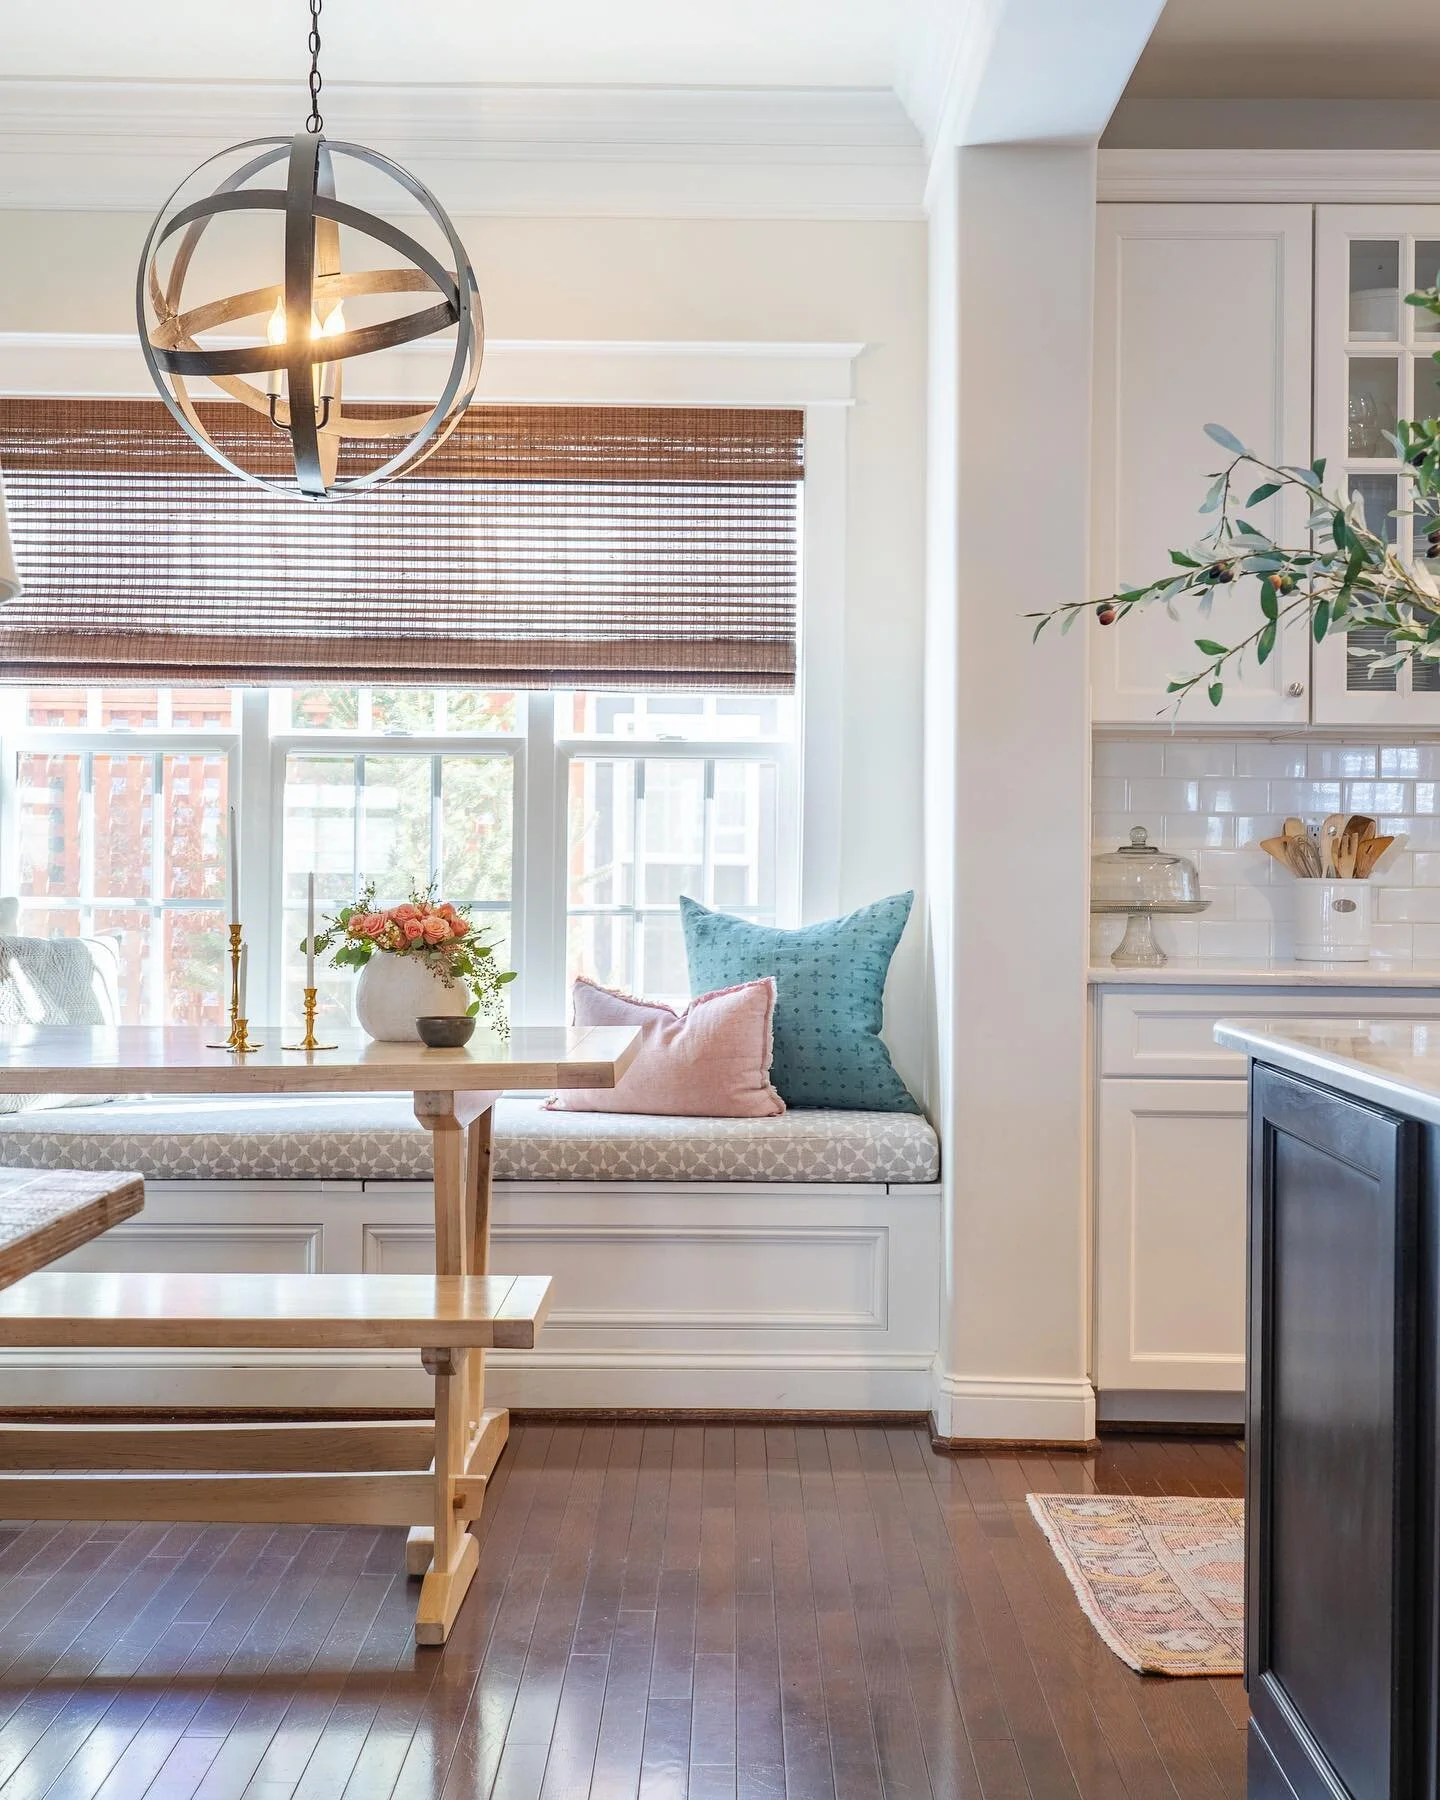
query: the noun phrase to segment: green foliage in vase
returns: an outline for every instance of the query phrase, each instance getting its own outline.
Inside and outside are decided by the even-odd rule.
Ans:
[[[1422,558],[1406,559],[1367,523],[1361,500],[1326,493],[1324,458],[1308,466],[1276,466],[1255,455],[1228,428],[1212,423],[1204,430],[1230,458],[1213,476],[1199,513],[1214,516],[1214,525],[1192,547],[1169,551],[1171,567],[1154,581],[1104,597],[1025,615],[1036,620],[1035,639],[1054,620],[1066,632],[1082,614],[1093,613],[1102,626],[1118,625],[1136,611],[1159,605],[1178,623],[1180,602],[1198,601],[1198,618],[1208,619],[1217,592],[1253,582],[1254,627],[1233,643],[1202,635],[1193,640],[1202,662],[1195,672],[1178,676],[1167,684],[1176,708],[1201,686],[1213,706],[1223,699],[1225,678],[1248,654],[1264,665],[1283,630],[1305,617],[1316,641],[1363,626],[1383,630],[1382,648],[1348,653],[1367,660],[1372,674],[1410,661],[1440,662],[1440,583]],[[1440,419],[1400,421],[1388,436],[1408,484],[1396,516],[1412,519],[1416,548],[1423,539],[1430,558],[1440,560]],[[1302,548],[1278,544],[1243,515],[1284,493],[1298,493],[1306,503],[1309,540]],[[1408,294],[1406,303],[1440,316],[1440,288]]]

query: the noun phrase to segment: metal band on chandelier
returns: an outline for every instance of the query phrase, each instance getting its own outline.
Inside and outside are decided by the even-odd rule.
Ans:
[[[433,194],[397,164],[369,148],[323,138],[319,110],[319,0],[311,0],[311,118],[294,137],[250,140],[213,156],[176,189],[152,226],[142,254],[135,298],[143,354],[158,391],[183,428],[215,461],[245,481],[300,498],[323,501],[364,490],[417,466],[453,429],[473,397],[483,353],[483,323],[476,279],[454,225]],[[394,407],[347,412],[343,395],[346,363],[454,329],[454,351],[438,397],[430,408],[393,417]],[[191,305],[185,292],[206,232],[217,220],[269,213],[283,218],[283,268],[280,280]],[[205,380],[230,399],[263,413],[292,440],[295,484],[238,466],[214,443],[200,416],[191,383]],[[359,180],[382,176],[424,211],[444,246],[439,254],[386,219],[336,197],[336,169],[348,164]],[[405,260],[406,267],[344,269],[341,230],[357,232]],[[344,439],[404,439],[377,467],[339,471]],[[183,199],[194,183],[240,158],[201,198]],[[419,310],[395,312],[397,297],[415,292],[439,297]],[[345,321],[346,302],[377,314],[363,325]],[[209,334],[245,325],[254,343]],[[284,164],[285,186],[254,185]]]

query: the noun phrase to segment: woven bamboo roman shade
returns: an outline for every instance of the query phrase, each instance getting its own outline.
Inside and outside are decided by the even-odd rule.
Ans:
[[[792,410],[473,406],[444,446],[413,474],[345,504],[313,507],[273,497],[220,471],[180,432],[158,401],[0,400],[0,450],[24,595],[0,608],[0,680],[282,683],[313,680],[519,687],[674,687],[776,690],[794,686],[804,414]],[[283,469],[286,445],[262,415],[221,403],[205,415],[215,437],[253,468],[268,454]]]

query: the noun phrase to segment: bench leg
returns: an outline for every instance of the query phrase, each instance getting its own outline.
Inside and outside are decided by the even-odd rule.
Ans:
[[[436,1527],[412,1527],[406,1543],[406,1572],[424,1577],[417,1619],[417,1642],[443,1643],[476,1567],[479,1547],[453,1509],[452,1479],[464,1476],[473,1434],[482,1421],[497,1420],[501,1446],[508,1428],[508,1416],[486,1412],[483,1351],[455,1352],[454,1375],[436,1375]],[[415,1094],[416,1115],[431,1134],[434,1164],[435,1264],[438,1274],[487,1274],[489,1270],[493,1096],[424,1092]]]
[[[435,1373],[436,1429],[433,1477],[434,1501],[433,1552],[423,1579],[416,1620],[416,1642],[425,1645],[444,1644],[478,1565],[478,1544],[454,1507],[454,1483],[464,1470],[470,1433],[464,1411],[466,1389],[463,1352],[440,1351],[423,1353],[426,1367]]]

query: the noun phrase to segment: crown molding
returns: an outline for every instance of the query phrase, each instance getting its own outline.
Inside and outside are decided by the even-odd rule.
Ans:
[[[457,215],[726,216],[768,218],[917,218],[923,215],[924,146],[899,99],[887,89],[741,89],[338,84],[325,88],[327,124],[334,137],[373,144],[421,176]],[[0,79],[0,208],[154,211],[177,183],[209,154],[250,137],[287,134],[299,127],[304,101],[296,84],[95,81],[51,82]]]
[[[476,399],[494,404],[595,404],[847,407],[854,403],[854,366],[866,346],[851,342],[494,340],[486,342]],[[0,395],[15,397],[151,398],[155,394],[136,339],[132,334],[0,332]],[[449,362],[448,348],[431,340],[392,350],[347,377],[346,394],[356,400],[410,399],[437,391]]]
[[[1409,150],[1100,149],[1097,198],[1111,202],[1185,201],[1194,202],[1434,203],[1440,196],[1440,150]]]

